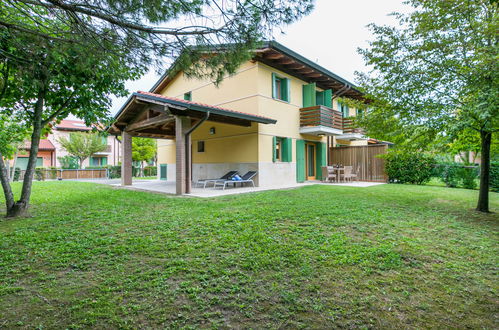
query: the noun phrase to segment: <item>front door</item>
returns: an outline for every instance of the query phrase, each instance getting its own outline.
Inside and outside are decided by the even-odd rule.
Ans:
[[[316,145],[312,143],[306,143],[305,145],[306,153],[305,151],[306,176],[307,180],[315,180],[316,178],[316,168],[315,164],[316,154]]]

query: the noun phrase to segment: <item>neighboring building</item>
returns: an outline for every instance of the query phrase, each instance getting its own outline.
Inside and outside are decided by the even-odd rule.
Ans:
[[[187,182],[191,171],[193,180],[219,177],[230,170],[237,170],[241,173],[251,170],[258,170],[257,185],[269,186],[320,179],[321,174],[320,167],[326,165],[328,147],[362,145],[377,142],[364,136],[362,130],[352,127],[349,117],[355,116],[359,111],[337,101],[339,96],[360,100],[364,99],[362,93],[347,81],[276,42],[269,42],[256,52],[254,59],[242,64],[233,75],[226,77],[218,87],[209,80],[187,78],[181,71],[172,76],[164,74],[148,93],[142,92],[134,93],[116,116],[117,121],[110,131],[120,135],[124,131],[133,136],[170,137],[158,141],[158,174],[160,178],[179,183],[175,176],[182,175],[177,167],[177,155],[184,157],[175,138],[178,128],[194,125],[202,113],[218,111],[225,116],[236,117],[234,113],[239,113],[248,120],[247,125],[227,124],[212,115],[191,133],[191,143],[192,164],[186,166]],[[165,119],[153,127],[151,119],[161,114]],[[176,118],[168,121],[168,114]],[[186,117],[188,122],[180,123]]]
[[[67,156],[69,154],[62,147],[58,141],[61,137],[65,137],[69,139],[72,132],[88,132],[93,129],[85,125],[84,121],[76,120],[63,120],[59,123],[54,124],[51,132],[40,141],[37,164],[36,167],[61,167],[59,157]],[[83,162],[83,167],[92,166],[115,165],[119,165],[119,142],[115,137],[111,135],[107,137],[103,137],[107,146],[106,150],[95,154]],[[19,151],[15,167],[26,169],[29,155],[30,144],[29,140]]]

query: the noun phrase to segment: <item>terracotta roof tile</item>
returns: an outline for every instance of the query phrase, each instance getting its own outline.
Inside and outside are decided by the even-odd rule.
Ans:
[[[229,112],[242,114],[252,116],[258,117],[260,118],[272,120],[271,118],[255,114],[243,112],[238,111],[220,107],[207,104],[185,100],[154,93],[142,91],[138,91],[137,93],[151,96],[164,99],[166,100],[170,100],[187,104],[197,105],[199,106],[217,109]]]
[[[84,122],[85,121],[75,120],[62,120],[61,122],[55,125],[56,130],[57,129],[66,129],[75,130],[88,131],[92,129],[92,128],[87,126]]]
[[[39,146],[39,150],[55,150],[55,148],[51,141],[46,139],[41,139],[40,142]],[[31,143],[30,141],[26,141],[22,149],[30,149],[31,147]]]

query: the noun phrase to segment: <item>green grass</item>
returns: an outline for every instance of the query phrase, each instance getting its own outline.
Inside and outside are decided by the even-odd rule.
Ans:
[[[179,198],[77,182],[35,182],[30,219],[0,220],[0,328],[82,328],[86,327],[105,328],[303,328],[497,328],[498,294],[497,280],[498,250],[498,214],[478,214],[473,209],[477,195],[475,191],[424,186],[386,185],[364,188],[329,186],[309,186],[293,190],[271,191],[209,199]],[[499,211],[499,195],[491,193],[492,210]]]

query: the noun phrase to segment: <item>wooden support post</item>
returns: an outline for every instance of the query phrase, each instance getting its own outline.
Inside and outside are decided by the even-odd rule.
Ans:
[[[186,165],[186,174],[185,191],[186,195],[191,193],[192,179],[192,155],[191,140],[191,136],[190,134],[186,136],[185,137],[185,141]]]
[[[128,185],[132,185],[132,138],[130,134],[124,131],[122,133],[122,140],[121,144],[122,150],[122,154],[121,177],[121,185],[124,186]]]
[[[183,116],[176,116],[175,119],[176,148],[176,195],[182,195],[186,193],[186,187],[188,182],[190,186],[190,179],[187,179],[186,162],[185,134],[189,130],[190,126],[190,118]]]

